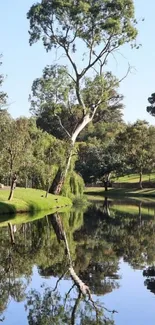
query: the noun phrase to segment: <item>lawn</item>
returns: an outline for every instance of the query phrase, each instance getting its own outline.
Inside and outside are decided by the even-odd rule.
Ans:
[[[115,179],[114,181],[117,183],[138,183],[139,181],[139,175],[137,174],[129,174],[131,175],[126,175]],[[144,182],[146,181],[155,182],[155,173],[150,174],[152,175],[145,174],[143,175],[142,180]]]
[[[13,201],[8,201],[9,191],[10,190],[0,190],[0,214],[8,214],[20,212],[28,212],[33,213],[36,211],[38,211],[56,209],[67,206],[72,205],[71,200],[68,198],[60,196],[57,196],[49,194],[47,198],[45,198],[45,192],[46,191],[27,188],[28,189],[22,188],[16,188],[14,192],[14,196],[12,200]]]
[[[155,198],[155,189],[150,188],[142,189],[143,190],[137,189],[119,189],[108,188],[110,189],[106,192],[105,193],[104,188],[92,187],[87,187],[85,190],[85,194],[88,196],[92,196],[97,195],[101,196],[114,197],[150,197]]]

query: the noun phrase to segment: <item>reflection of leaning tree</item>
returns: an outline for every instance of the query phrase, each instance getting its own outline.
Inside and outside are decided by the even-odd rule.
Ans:
[[[77,274],[74,268],[66,235],[60,216],[58,214],[54,214],[49,216],[54,230],[57,237],[58,242],[63,241],[66,255],[68,261],[66,269],[57,281],[55,287],[53,291],[49,288],[45,288],[45,290],[42,297],[37,291],[31,291],[30,295],[28,296],[27,307],[29,310],[28,319],[30,325],[36,325],[50,324],[53,320],[54,324],[69,324],[73,325],[78,324],[114,324],[114,322],[108,318],[105,314],[105,310],[108,312],[115,313],[115,311],[109,311],[104,307],[99,305],[98,302],[93,300],[89,286],[86,285]],[[58,292],[58,285],[59,283],[68,272],[73,282],[73,283],[63,300]],[[76,297],[72,298],[71,297],[72,288],[76,289]]]

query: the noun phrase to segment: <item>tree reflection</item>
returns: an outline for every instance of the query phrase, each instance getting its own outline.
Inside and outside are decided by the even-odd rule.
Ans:
[[[151,266],[143,270],[143,276],[146,277],[148,278],[144,281],[144,284],[147,288],[149,290],[154,294],[155,294],[155,266],[153,266],[155,265]]]
[[[55,291],[51,293],[52,297],[56,303],[55,308],[60,307],[62,311],[62,318],[68,317],[73,318],[73,312],[75,309],[76,319],[76,323],[81,321],[81,324],[95,324],[95,310],[89,296],[89,291],[94,302],[94,295],[102,296],[119,287],[119,261],[121,257],[126,261],[134,268],[143,269],[145,265],[154,265],[155,258],[154,247],[154,231],[155,224],[153,215],[144,214],[144,208],[143,203],[137,204],[131,212],[126,208],[121,205],[122,210],[113,202],[106,199],[105,202],[98,203],[90,206],[84,213],[79,210],[74,210],[67,214],[62,215],[56,214],[49,215],[44,218],[30,223],[13,226],[13,239],[8,228],[0,228],[0,244],[1,248],[0,261],[0,311],[2,312],[6,309],[10,299],[21,301],[25,299],[25,291],[31,280],[33,266],[37,265],[38,271],[41,276],[47,277],[56,276],[60,281],[63,279],[67,280],[72,279],[73,283],[73,287],[66,297],[62,297],[58,291],[59,285],[57,284]],[[148,276],[145,283],[149,290],[154,290],[154,283],[153,276]],[[86,290],[85,300],[81,291],[79,280]],[[44,294],[37,297],[39,304],[43,304]],[[83,310],[84,304],[88,312],[87,316]],[[58,318],[56,313],[54,321]],[[102,323],[105,316],[102,315]],[[60,317],[60,323],[63,323]],[[32,302],[34,298],[32,294]],[[92,317],[90,312],[91,307]]]
[[[108,318],[104,315],[104,308],[98,305],[97,301],[94,301],[89,287],[77,274],[74,268],[66,233],[64,229],[60,215],[56,214],[51,214],[53,215],[49,215],[51,222],[57,238],[58,242],[63,241],[64,243],[65,253],[68,259],[67,270],[61,276],[57,281],[55,288],[54,287],[53,293],[50,288],[46,288],[44,293],[42,297],[38,292],[31,291],[30,295],[28,296],[27,307],[29,310],[28,319],[30,325],[39,324],[37,325],[50,324],[51,320],[56,324],[69,324],[73,325],[78,324],[113,324],[113,321]],[[66,295],[65,300],[65,304],[57,289],[59,283],[68,272],[73,282],[73,284]],[[76,288],[76,294],[74,299],[70,297],[71,292],[74,287]],[[69,303],[66,302],[69,298]],[[112,311],[113,314],[116,311]],[[43,310],[41,315],[41,311]]]

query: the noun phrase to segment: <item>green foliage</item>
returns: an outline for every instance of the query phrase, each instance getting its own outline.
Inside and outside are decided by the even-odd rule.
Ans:
[[[150,97],[149,96],[148,101],[150,105],[149,106],[148,105],[146,109],[148,113],[149,113],[153,116],[155,116],[155,93],[152,93]]]
[[[31,291],[28,297],[27,308],[29,309],[28,318],[29,325],[48,325],[52,323],[57,325],[66,324],[69,320],[69,314],[65,312],[63,305],[61,303],[61,296],[57,293],[51,293],[51,289],[50,291],[49,288],[45,288],[45,290],[43,296],[41,296],[41,294],[34,290]]]
[[[58,140],[47,133],[37,128],[35,119],[20,118],[15,120],[10,116],[6,110],[2,110],[0,113],[0,127],[1,131],[0,146],[1,153],[0,160],[0,181],[6,185],[9,185],[12,174],[16,172],[18,185],[25,187],[33,187],[47,190],[56,172],[58,164],[64,164],[64,157],[65,159],[67,145],[63,142]]]
[[[134,172],[143,173],[151,173],[154,169],[154,161],[155,143],[154,138],[155,140],[155,128],[151,126],[150,127],[146,121],[142,121],[138,120],[137,122],[132,125],[127,125],[126,129],[118,134],[115,141],[117,151],[123,153],[123,158],[129,172],[130,173]]]
[[[5,106],[7,102],[7,96],[8,98],[7,94],[2,91],[0,91],[0,112],[4,105]],[[0,88],[1,88],[4,81],[4,77],[1,73],[0,75]],[[2,56],[3,55],[0,55],[0,59],[1,60]],[[2,62],[0,61],[0,66],[2,65]]]
[[[68,197],[72,197],[72,198],[76,196],[81,197],[83,196],[84,190],[84,182],[81,176],[76,173],[77,172],[72,171],[70,172],[69,172],[67,176],[64,184],[62,190],[62,195],[64,195]]]
[[[101,44],[101,42],[106,41],[110,39],[110,49],[134,40],[137,34],[137,30],[135,29],[134,6],[132,0],[127,0],[107,1],[99,0],[94,3],[93,1],[80,1],[75,3],[73,0],[67,2],[64,0],[53,0],[46,2],[42,1],[39,3],[32,6],[28,14],[28,18],[30,21],[30,45],[41,39],[47,51],[54,47],[66,45],[71,46],[72,51],[74,52],[78,49],[75,44],[77,38],[82,39],[85,43],[89,50],[93,41],[93,48]]]
[[[31,110],[37,117],[37,126],[60,139],[65,139],[72,135],[82,118],[82,113],[81,106],[77,104],[77,98],[72,79],[69,82],[68,72],[66,68],[53,65],[44,69],[42,78],[34,80],[32,87]],[[118,83],[111,73],[107,73],[104,75],[93,78],[85,78],[81,93],[86,106],[89,108],[90,112],[97,103],[97,102],[102,101],[94,118],[94,124],[113,119],[113,121],[121,121],[121,110],[123,107],[122,102],[122,96],[117,93]],[[64,94],[64,89],[66,89],[67,95],[67,100]],[[61,83],[61,88],[57,83]]]

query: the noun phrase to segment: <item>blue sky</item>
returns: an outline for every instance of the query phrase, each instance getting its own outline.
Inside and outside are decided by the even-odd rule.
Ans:
[[[48,64],[52,64],[54,57],[53,53],[46,53],[41,43],[36,44],[31,47],[29,45],[29,34],[28,36],[29,23],[26,18],[26,14],[30,7],[35,2],[32,0],[1,0],[0,13],[0,36],[1,42],[0,51],[3,55],[3,61],[2,72],[7,75],[3,89],[8,92],[10,102],[9,111],[14,118],[23,115],[29,116],[29,108],[28,97],[30,93],[33,80],[37,77],[41,76],[43,68]],[[125,121],[133,122],[138,119],[145,119],[155,125],[155,118],[151,117],[146,111],[147,99],[150,94],[155,91],[155,43],[153,38],[155,27],[155,21],[154,17],[155,7],[155,0],[150,0],[149,3],[144,0],[135,0],[135,4],[136,16],[138,20],[145,18],[145,22],[140,22],[138,26],[139,31],[138,42],[143,44],[139,50],[131,50],[128,45],[121,49],[119,54],[116,54],[116,61],[112,58],[110,63],[113,73],[120,77],[124,75],[128,66],[128,61],[133,68],[132,71],[126,80],[124,80],[120,87],[120,91],[124,96],[124,102],[125,106],[124,113],[124,117]]]

